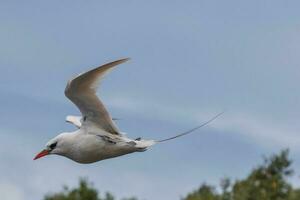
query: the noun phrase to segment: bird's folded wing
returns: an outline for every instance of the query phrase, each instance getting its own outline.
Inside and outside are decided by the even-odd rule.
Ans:
[[[81,112],[83,117],[82,120],[82,127],[88,126],[92,126],[113,134],[120,134],[120,133],[107,110],[105,108],[103,104],[97,96],[96,92],[99,82],[103,77],[107,73],[117,65],[122,63],[128,60],[128,58],[108,63],[106,64],[84,73],[79,75],[73,79],[69,81],[66,87],[65,91],[65,95],[78,107]]]
[[[66,117],[65,121],[74,125],[78,128],[80,128],[82,124],[82,117],[80,116],[69,115],[67,116]],[[114,121],[120,120],[117,118],[112,118],[113,122]],[[122,134],[124,134],[123,132]]]
[[[68,115],[66,118],[66,122],[72,123],[73,124],[78,128],[82,127],[81,126],[81,122],[82,118],[83,117],[79,116]]]

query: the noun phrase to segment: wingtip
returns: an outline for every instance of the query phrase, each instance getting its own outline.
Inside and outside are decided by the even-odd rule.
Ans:
[[[124,58],[116,60],[110,63],[116,63],[117,65],[125,62],[131,59],[128,57],[126,58]]]
[[[127,58],[120,59],[120,60],[125,62],[131,59],[132,58],[127,57]]]

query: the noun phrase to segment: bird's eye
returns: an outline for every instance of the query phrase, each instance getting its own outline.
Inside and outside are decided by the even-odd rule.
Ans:
[[[54,149],[56,147],[57,143],[56,141],[54,144],[53,142],[50,146],[49,145],[50,149]]]

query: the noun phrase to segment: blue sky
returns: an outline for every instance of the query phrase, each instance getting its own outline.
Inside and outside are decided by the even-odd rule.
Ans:
[[[126,1],[29,1],[0,1],[0,64],[1,68],[0,81],[1,102],[0,128],[1,154],[0,177],[0,193],[9,200],[41,199],[45,193],[59,191],[64,184],[71,186],[76,185],[79,177],[88,177],[100,191],[111,191],[119,197],[135,195],[143,199],[169,200],[178,199],[188,192],[194,190],[203,182],[217,184],[222,177],[242,178],[256,165],[261,162],[262,155],[269,155],[284,148],[290,148],[295,170],[300,167],[299,142],[300,95],[299,90],[300,66],[300,23],[299,2],[270,0],[234,1],[139,1],[130,0]],[[67,80],[79,73],[109,61],[125,57],[133,58],[108,75],[103,83],[99,94],[113,116],[122,119],[117,125],[131,137],[164,138],[198,125],[225,108],[226,114],[195,134],[154,147],[147,152],[134,154],[89,165],[81,165],[61,157],[53,156],[33,162],[33,157],[49,139],[61,132],[75,130],[72,126],[64,122],[65,115],[80,113],[64,96],[63,92]],[[290,181],[296,186],[300,186],[298,170]]]

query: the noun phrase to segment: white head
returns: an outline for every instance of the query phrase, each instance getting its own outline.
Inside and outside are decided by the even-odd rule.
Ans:
[[[43,157],[47,155],[53,154],[62,155],[66,155],[68,152],[69,148],[68,146],[70,135],[69,133],[61,133],[49,141],[48,141],[44,150],[43,150],[34,157],[34,160]]]

